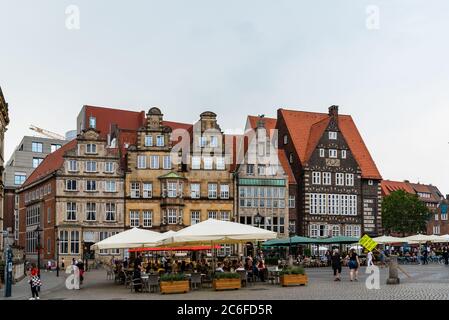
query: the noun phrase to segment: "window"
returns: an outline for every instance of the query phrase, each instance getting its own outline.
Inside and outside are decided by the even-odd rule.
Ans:
[[[170,198],[176,198],[177,196],[177,182],[169,182],[171,181],[167,182],[167,196]]]
[[[61,144],[51,144],[51,153],[52,153],[60,149],[62,146]]]
[[[152,211],[143,211],[143,227],[152,227]]]
[[[164,145],[164,136],[162,135],[158,135],[156,138],[156,146],[161,147],[165,146]]]
[[[208,214],[208,219],[217,219],[218,215],[217,211],[209,211]]]
[[[439,214],[437,213],[435,213],[434,218],[435,221],[438,221],[439,219]]]
[[[78,170],[78,162],[75,160],[69,160],[69,171],[72,172],[77,172]]]
[[[329,172],[324,172],[323,175],[323,185],[331,185],[332,183],[332,181],[331,177],[333,175]]]
[[[86,172],[97,172],[97,162],[93,161],[86,161]]]
[[[108,192],[116,192],[116,182],[114,181],[105,181],[105,191]]]
[[[329,134],[329,139],[332,140],[337,140],[337,132],[330,131]]]
[[[43,151],[43,144],[39,142],[32,142],[32,152],[38,153],[42,153]]]
[[[221,220],[224,221],[230,221],[230,215],[231,217],[230,211],[222,211],[221,214]]]
[[[217,184],[208,184],[208,195],[209,199],[216,199],[217,197]]]
[[[192,169],[195,170],[199,170],[201,167],[201,158],[196,156],[192,157]]]
[[[113,173],[114,171],[114,163],[112,162],[106,162],[105,165],[105,172],[108,173]]]
[[[317,238],[318,236],[318,225],[312,224],[311,224],[309,228],[309,233],[311,238]]]
[[[136,182],[132,182],[131,185],[131,198],[139,198],[140,196],[140,184]]]
[[[97,153],[97,145],[95,144],[87,144],[86,149],[86,153],[91,154],[93,154]]]
[[[151,155],[150,158],[150,168],[153,169],[159,169],[159,156],[155,155]]]
[[[319,153],[320,157],[323,157],[321,158],[325,157],[325,149],[319,149]]]
[[[95,221],[96,219],[96,203],[92,203],[88,202],[87,204],[86,202],[86,220],[89,221]]]
[[[216,160],[216,169],[219,170],[225,170],[225,162],[223,157],[217,157]]]
[[[354,174],[346,174],[346,186],[354,186]]]
[[[92,116],[90,117],[89,118],[89,126],[90,128],[94,128],[95,130],[96,126],[96,118]]]
[[[138,211],[130,211],[130,226],[133,227],[139,227],[140,224],[139,213]]]
[[[143,198],[152,198],[152,183],[143,183]]]
[[[329,157],[332,158],[337,158],[337,150],[333,149],[330,149],[329,152]]]
[[[192,211],[191,214],[191,225],[193,225],[199,223],[200,223],[200,211]]]
[[[146,147],[153,146],[153,137],[150,135],[146,135],[145,138],[145,145]]]
[[[448,216],[447,212],[441,212],[441,220],[448,220]]]
[[[340,236],[340,226],[338,225],[333,225],[331,230],[332,234],[332,237],[335,237]]]
[[[292,163],[293,163],[293,155],[291,152],[289,155],[289,162]]]
[[[225,184],[221,184],[223,185],[220,185],[220,198],[223,199],[229,199],[229,185]]]
[[[254,164],[247,164],[246,169],[247,176],[248,175],[254,175]]]
[[[79,231],[71,231],[70,244],[71,255],[72,254],[78,254],[79,252],[79,244],[80,240]]]
[[[336,173],[336,185],[339,186],[343,186],[344,184],[344,174],[342,173]]]
[[[288,202],[289,204],[289,208],[295,208],[295,196],[290,195],[289,198]]]
[[[50,254],[51,252],[51,238],[47,238],[47,254]]]
[[[218,137],[216,136],[211,136],[210,139],[210,147],[215,148],[219,147],[218,146]]]
[[[166,210],[168,211],[167,212],[168,224],[176,224],[177,222],[177,213],[176,209],[170,208]]]
[[[60,231],[59,236],[59,240],[60,240],[59,244],[59,248],[60,254],[68,254],[68,250],[69,236],[68,231]]]
[[[317,185],[321,184],[321,172],[312,172],[312,184]]]
[[[75,180],[67,180],[66,183],[66,190],[69,191],[77,191],[77,181]]]
[[[99,240],[102,241],[108,238],[109,236],[110,238],[110,234],[107,232],[102,231],[100,232],[99,233]],[[108,254],[108,250],[106,249],[100,249],[100,254]]]
[[[288,144],[288,136],[286,135],[284,135],[283,140],[284,145]]]
[[[69,221],[76,221],[76,217],[77,207],[75,202],[67,202],[66,207],[66,220]]]
[[[199,137],[199,145],[202,149],[203,148],[206,146],[206,137]]]
[[[24,173],[15,173],[14,180],[14,184],[16,185],[20,185],[24,183],[26,179],[26,174]]]
[[[51,208],[47,208],[47,223],[50,224],[51,222]]]
[[[440,226],[433,226],[433,234],[438,235],[440,234]]]
[[[191,193],[191,198],[195,199],[199,199],[200,197],[200,184],[198,183],[193,183],[190,185]]]
[[[373,180],[368,180],[368,184],[369,186],[373,186],[374,184]]]
[[[258,175],[262,175],[260,176],[266,175],[266,166],[261,164],[259,164],[258,167]]]
[[[163,169],[171,169],[172,167],[171,158],[168,154],[168,156],[163,156]]]
[[[212,170],[213,168],[213,158],[211,157],[204,157],[204,169],[207,170]]]
[[[106,221],[115,221],[116,219],[116,204],[114,203],[106,203]]]
[[[342,159],[346,159],[347,157],[347,151],[346,150],[342,150],[341,153],[341,155]]]
[[[37,168],[42,162],[45,159],[41,158],[36,158],[34,157],[32,161],[32,166],[33,168]]]
[[[146,164],[146,159],[147,159],[145,155],[138,155],[137,158],[137,168],[140,169],[146,169],[147,165]]]
[[[96,185],[96,181],[94,180],[87,180],[86,183],[86,191],[93,192],[97,190]]]

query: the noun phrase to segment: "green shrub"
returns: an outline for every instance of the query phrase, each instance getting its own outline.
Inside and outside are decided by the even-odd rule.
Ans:
[[[240,279],[240,274],[238,273],[224,272],[216,272],[214,278],[218,280],[219,279]]]
[[[161,275],[160,280],[162,282],[180,281],[185,281],[186,279],[185,275],[183,273],[180,273],[176,274],[165,274]]]
[[[305,271],[303,267],[299,266],[300,267],[288,267],[284,269],[280,272],[280,275],[304,275],[305,273]]]

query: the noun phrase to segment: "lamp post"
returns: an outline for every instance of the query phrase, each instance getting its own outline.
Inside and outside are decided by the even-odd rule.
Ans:
[[[35,231],[37,234],[37,263],[38,275],[40,278],[40,269],[41,265],[40,260],[40,251],[41,247],[40,240],[40,235],[43,230],[42,230],[39,225],[35,230]]]
[[[257,212],[257,213],[255,217],[254,216],[254,221],[258,226],[258,228],[260,228],[261,222],[263,217],[260,214],[258,209]],[[258,241],[257,247],[260,252],[259,248],[259,244],[260,244]]]
[[[60,241],[59,236],[56,240],[57,247],[56,256],[56,276],[59,277],[59,255],[60,247],[59,249]]]

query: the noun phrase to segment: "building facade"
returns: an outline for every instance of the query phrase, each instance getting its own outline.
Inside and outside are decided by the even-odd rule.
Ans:
[[[338,106],[331,106],[328,114],[278,109],[277,126],[279,137],[279,148],[283,150],[289,162],[297,182],[296,202],[298,222],[297,230],[300,235],[312,237],[347,236],[358,237],[365,233],[374,236],[381,233],[381,197],[380,186],[381,176],[351,117],[344,115],[339,115]]]
[[[9,122],[8,103],[6,102],[2,91],[0,87],[0,231],[4,230],[3,220],[4,218],[3,201],[4,203],[4,174],[3,176],[4,168],[4,143],[5,133],[7,129]],[[1,232],[0,237],[0,252],[2,258],[3,256],[3,244],[4,246],[3,232]]]
[[[56,151],[68,142],[63,140],[29,136],[25,136],[19,144],[6,165],[4,174],[5,194],[4,209],[5,229],[10,230],[10,235],[14,237],[14,241],[18,241],[18,221],[17,217],[18,211],[18,199],[16,195],[16,191],[42,162],[48,154]]]
[[[124,176],[120,166],[120,160],[117,149],[108,148],[106,139],[101,138],[98,131],[94,129],[86,129],[78,137],[47,157],[18,190],[19,200],[19,243],[26,248],[27,258],[37,261],[37,247],[40,247],[40,259],[43,263],[49,260],[54,261],[58,255],[60,260],[85,259],[109,260],[113,256],[118,256],[122,253],[117,250],[101,250],[97,252],[90,250],[90,246],[124,229],[124,188],[123,184]],[[38,226],[43,231],[39,234],[36,230]]]
[[[229,170],[229,165],[225,163],[223,156],[216,151],[206,155],[202,151],[206,145],[216,144],[216,149],[223,149],[223,136],[216,122],[216,115],[212,113],[203,113],[199,122],[192,127],[198,129],[199,135],[191,133],[197,130],[185,131],[186,136],[183,141],[176,139],[172,140],[173,129],[169,126],[164,125],[162,112],[157,108],[151,108],[146,117],[146,126],[141,128],[137,132],[137,143],[128,148],[126,158],[127,168],[125,177],[125,209],[126,215],[125,224],[126,228],[135,227],[141,227],[162,232],[172,230],[176,231],[187,226],[212,218],[232,221],[233,217],[233,195],[232,176]],[[175,150],[175,146],[183,145],[183,150]],[[215,134],[211,135],[209,129],[214,129]],[[197,143],[201,144],[198,149]],[[183,155],[178,154],[185,151]]]

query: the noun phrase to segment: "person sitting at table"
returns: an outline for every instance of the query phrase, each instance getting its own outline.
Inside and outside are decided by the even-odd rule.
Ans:
[[[142,288],[141,279],[141,270],[139,266],[137,265],[135,265],[133,275],[133,281],[137,282],[136,280],[140,281],[139,282],[139,284],[135,285],[134,288],[136,292],[141,292]]]
[[[221,273],[225,272],[223,268],[223,267],[222,263],[218,263],[218,265],[215,271],[218,272],[223,272]]]
[[[245,270],[244,266],[242,262],[239,262],[237,268],[236,267],[235,271],[245,271]]]
[[[172,273],[174,273],[178,272],[178,262],[179,261],[175,260],[174,261],[172,264]]]
[[[257,266],[258,272],[259,277],[261,281],[261,282],[265,282],[265,267],[264,260],[261,259],[258,264],[258,268]]]

